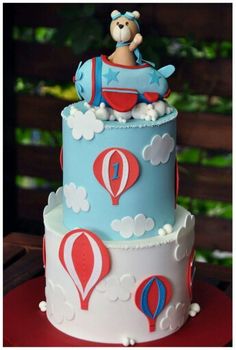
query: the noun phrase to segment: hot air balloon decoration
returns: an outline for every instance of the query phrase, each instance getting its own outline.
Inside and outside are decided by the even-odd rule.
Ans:
[[[147,317],[149,324],[149,331],[154,332],[156,328],[156,319],[158,316],[169,302],[172,296],[172,287],[170,282],[167,278],[163,276],[153,275],[144,280],[139,286],[136,291],[135,297],[135,301],[136,305],[140,310]]]
[[[193,249],[190,255],[189,260],[189,261],[187,269],[187,286],[189,294],[190,300],[192,300],[192,285],[195,272],[196,269],[194,265],[195,255],[195,250]]]
[[[112,200],[112,205],[118,205],[119,203],[120,196],[132,186],[137,180],[139,176],[139,165],[138,161],[134,155],[126,149],[120,148],[108,148],[99,154],[94,163],[93,169],[95,176],[100,184],[101,184],[110,195]]]
[[[80,297],[81,309],[88,310],[88,304],[92,293],[97,284],[107,275],[110,269],[110,256],[108,250],[100,239],[94,233],[84,229],[76,229],[67,233],[62,240],[59,249],[59,258],[62,265],[73,281],[76,287]]]

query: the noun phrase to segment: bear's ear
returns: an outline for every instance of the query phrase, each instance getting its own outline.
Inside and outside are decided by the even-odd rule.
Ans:
[[[135,19],[139,19],[140,17],[140,13],[137,11],[133,11],[132,13],[135,18]]]
[[[114,19],[121,15],[121,13],[117,10],[113,10],[111,13],[111,18]]]

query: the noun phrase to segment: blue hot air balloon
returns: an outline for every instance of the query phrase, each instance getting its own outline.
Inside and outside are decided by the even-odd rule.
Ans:
[[[135,297],[135,301],[136,305],[140,310],[147,317],[149,324],[149,331],[151,332],[155,331],[155,327],[156,319],[158,316],[169,302],[172,296],[172,288],[171,284],[167,278],[163,276],[154,275],[149,277],[142,282],[139,286],[136,291]]]

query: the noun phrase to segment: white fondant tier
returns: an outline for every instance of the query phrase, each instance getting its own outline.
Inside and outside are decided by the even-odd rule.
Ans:
[[[191,303],[191,283],[190,279],[192,262],[194,237],[194,217],[187,211],[181,207],[176,208],[176,221],[172,232],[163,236],[158,236],[142,240],[124,241],[105,241],[104,243],[108,250],[111,264],[110,272],[106,276],[94,289],[88,302],[88,310],[81,309],[80,298],[76,286],[59,259],[59,250],[62,239],[68,231],[63,224],[63,211],[59,194],[52,196],[44,212],[46,257],[46,282],[47,316],[50,322],[61,331],[76,338],[106,343],[133,344],[137,342],[146,342],[162,338],[176,332],[186,321]],[[158,314],[155,323],[155,331],[150,331],[148,320],[144,313],[140,311],[135,302],[135,294],[142,282],[151,276],[160,276],[168,280],[171,287],[170,299]],[[155,305],[155,300],[151,300],[151,304]]]

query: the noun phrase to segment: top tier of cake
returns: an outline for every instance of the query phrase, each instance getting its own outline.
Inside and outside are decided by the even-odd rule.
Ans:
[[[111,13],[112,20],[110,29],[112,38],[117,42],[115,51],[108,57],[103,55],[80,62],[74,77],[75,86],[79,96],[84,100],[67,107],[62,111],[63,123],[63,190],[64,224],[68,229],[83,228],[91,230],[104,240],[132,240],[146,238],[170,232],[175,220],[176,192],[176,157],[175,153],[176,139],[176,121],[177,111],[164,100],[170,93],[167,80],[175,70],[174,66],[168,65],[157,69],[153,63],[143,60],[138,47],[142,41],[138,21],[139,15],[138,11],[121,13],[115,10]]]
[[[94,232],[104,240],[121,240],[146,238],[157,235],[160,228],[167,224],[173,225],[175,220],[175,169],[176,121],[177,111],[173,108],[171,113],[153,121],[138,120],[132,119],[125,123],[114,121],[103,121],[96,119],[95,114],[82,101],[65,108],[62,113],[63,121],[63,176],[64,198],[64,224],[68,229],[81,228],[86,228]]]

